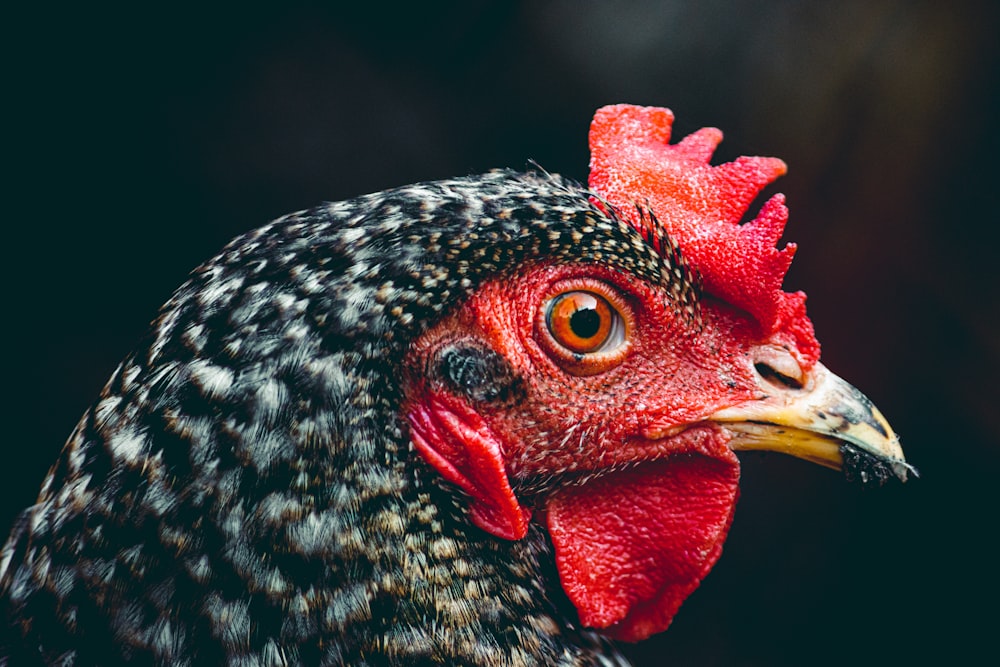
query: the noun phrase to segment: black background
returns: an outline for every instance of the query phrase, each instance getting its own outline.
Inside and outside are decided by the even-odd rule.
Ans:
[[[723,558],[665,634],[629,649],[640,665],[961,664],[996,646],[995,474],[1000,461],[997,219],[1000,175],[997,132],[1000,50],[998,13],[986,2],[669,2],[581,3],[454,2],[401,9],[390,3],[350,12],[333,6],[284,4],[284,8],[182,11],[168,4],[121,11],[51,7],[4,17],[3,226],[5,393],[3,408],[2,524],[29,502],[80,414],[185,274],[235,235],[283,213],[396,185],[528,163],[586,180],[588,122],[597,106],[622,102],[672,107],[677,137],[709,124],[727,132],[718,158],[760,153],[784,158],[791,172],[779,182],[792,211],[785,237],[801,247],[785,287],[806,290],[827,365],[867,392],[894,424],[923,479],[874,491],[855,488],[830,471],[774,455],[745,458],[742,498]]]

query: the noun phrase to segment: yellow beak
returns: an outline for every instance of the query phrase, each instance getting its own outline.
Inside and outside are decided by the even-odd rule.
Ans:
[[[916,470],[906,462],[898,438],[884,417],[865,395],[817,362],[801,388],[780,386],[762,380],[760,398],[720,410],[709,416],[709,420],[718,423],[734,435],[730,445],[735,451],[762,450],[782,452],[846,472],[849,478],[857,478],[864,483],[882,483],[891,475],[905,482],[909,473],[917,474]]]

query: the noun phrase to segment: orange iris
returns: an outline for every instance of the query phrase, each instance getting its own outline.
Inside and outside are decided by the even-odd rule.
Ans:
[[[607,341],[612,331],[614,320],[614,312],[608,301],[599,295],[585,291],[572,291],[560,295],[554,299],[549,309],[547,320],[550,332],[555,341],[572,352],[582,354],[596,351]]]

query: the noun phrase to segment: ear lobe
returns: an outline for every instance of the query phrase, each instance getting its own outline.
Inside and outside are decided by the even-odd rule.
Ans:
[[[497,537],[510,540],[522,539],[526,534],[531,512],[520,505],[511,488],[502,456],[501,444],[484,420],[462,400],[446,394],[427,391],[424,398],[413,406],[407,413],[413,443],[422,456],[448,481],[457,485],[470,496],[470,517],[475,525]]]

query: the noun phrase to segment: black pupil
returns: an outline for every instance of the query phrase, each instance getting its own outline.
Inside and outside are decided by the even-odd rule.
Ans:
[[[600,327],[600,316],[595,309],[589,308],[576,310],[571,316],[569,324],[571,329],[574,334],[582,339],[587,339],[596,335]]]

